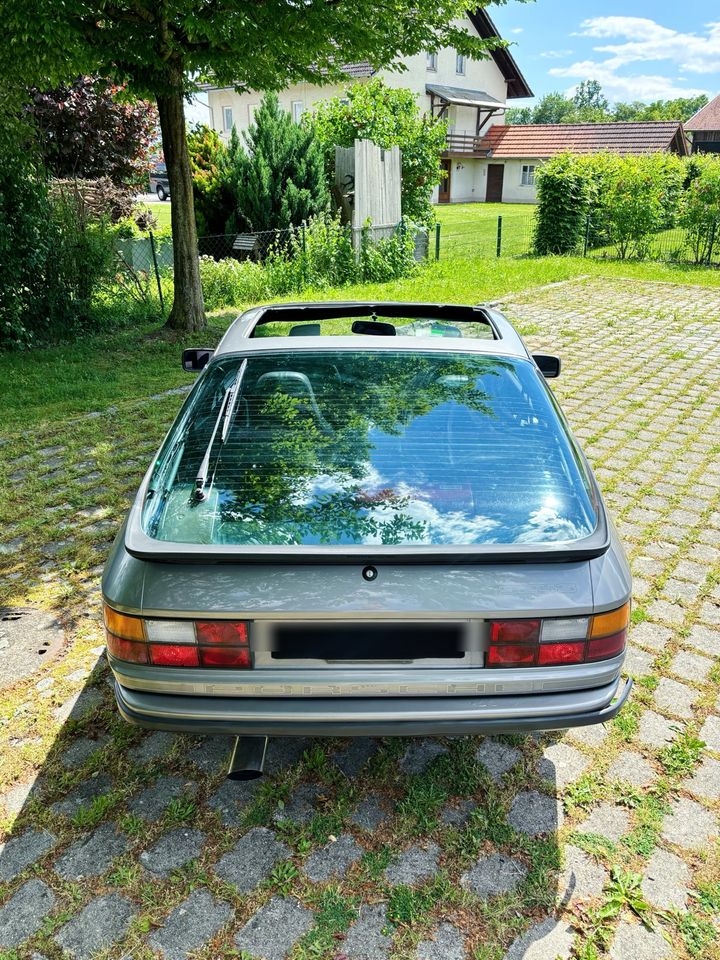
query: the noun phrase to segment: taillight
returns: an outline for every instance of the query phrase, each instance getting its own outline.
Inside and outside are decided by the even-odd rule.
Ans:
[[[625,647],[630,608],[629,603],[606,613],[583,617],[565,618],[497,620],[490,622],[490,643],[485,664],[490,667],[558,666],[612,658],[621,654]]]
[[[105,605],[104,615],[108,653],[115,659],[158,666],[185,667],[220,667],[246,669],[253,667],[249,642],[248,623],[229,621],[154,620],[121,614]]]

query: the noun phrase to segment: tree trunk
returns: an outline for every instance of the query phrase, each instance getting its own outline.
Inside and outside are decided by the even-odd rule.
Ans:
[[[170,187],[174,272],[174,296],[172,308],[166,323],[167,327],[180,331],[192,332],[203,330],[206,325],[205,310],[200,278],[191,170],[187,146],[182,89],[178,86],[173,92],[162,96],[158,95],[157,100],[164,155]]]

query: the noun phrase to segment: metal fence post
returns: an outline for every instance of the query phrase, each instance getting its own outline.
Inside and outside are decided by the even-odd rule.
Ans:
[[[441,225],[438,221],[435,226],[435,259],[438,260],[440,259],[440,247]]]
[[[591,216],[590,211],[588,211],[586,219],[584,238],[583,253],[583,257],[587,257],[587,254],[589,246],[590,228],[591,220]]]
[[[711,227],[710,237],[709,242],[708,249],[707,262],[708,266],[712,265],[712,258],[716,234],[717,220],[713,220]]]
[[[501,257],[502,251],[502,217],[500,214],[498,217],[497,228],[496,255],[498,258]]]
[[[156,251],[155,239],[152,230],[149,230],[149,235],[153,262],[161,310],[161,315],[164,319],[164,303]]]

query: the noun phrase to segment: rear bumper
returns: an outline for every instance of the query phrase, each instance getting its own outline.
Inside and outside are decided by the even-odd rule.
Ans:
[[[115,691],[120,714],[130,723],[154,729],[208,734],[305,736],[402,735],[455,735],[505,733],[550,729],[562,729],[605,722],[615,717],[626,701],[632,688],[632,681],[616,678],[611,683],[587,690],[518,696],[365,698],[361,697],[324,698],[250,698],[202,697],[149,693],[129,689],[116,682]]]

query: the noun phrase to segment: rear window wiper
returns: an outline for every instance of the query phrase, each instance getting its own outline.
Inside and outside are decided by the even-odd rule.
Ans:
[[[243,378],[246,370],[248,362],[246,358],[241,364],[234,382],[226,391],[206,449],[195,480],[195,487],[193,494],[197,501],[204,501],[207,497],[205,490],[208,478],[210,459],[218,431],[220,428],[220,443],[224,443],[229,432],[239,396]]]

